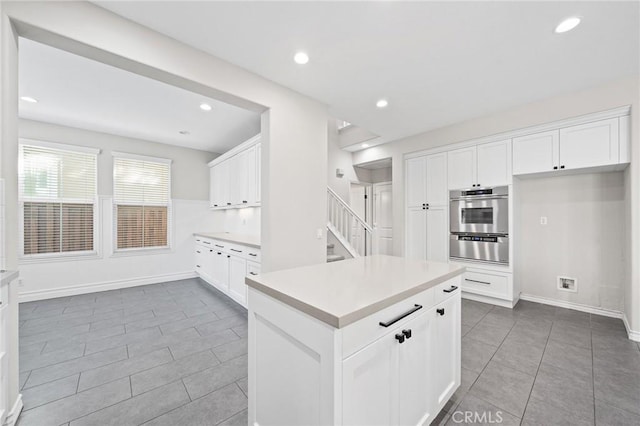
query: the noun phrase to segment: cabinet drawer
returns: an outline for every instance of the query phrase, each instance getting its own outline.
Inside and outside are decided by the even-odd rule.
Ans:
[[[508,296],[509,282],[509,277],[504,275],[499,275],[487,273],[481,273],[468,271],[464,274],[463,283],[464,291],[471,291],[476,293],[506,297]]]
[[[260,274],[261,266],[259,263],[251,261],[247,261],[247,273],[246,271],[247,276],[253,276],[258,275]]]
[[[245,247],[245,258],[249,261],[260,263],[261,263],[261,253],[260,249],[255,248],[251,247]]]
[[[400,327],[432,307],[435,304],[434,299],[434,287],[423,292],[419,293],[367,317],[353,323],[344,328],[342,334],[343,345],[342,352],[343,359],[347,357],[396,328]],[[381,322],[388,323],[401,316],[411,311],[415,311],[387,327],[380,325]],[[416,305],[422,306],[422,309],[416,309]]]
[[[215,241],[209,238],[198,236],[196,236],[195,239],[196,245],[200,245],[202,246],[211,248],[213,246],[214,242]]]
[[[459,293],[461,289],[460,277],[456,277],[456,278],[449,280],[434,287],[434,303],[437,304],[450,297]]]

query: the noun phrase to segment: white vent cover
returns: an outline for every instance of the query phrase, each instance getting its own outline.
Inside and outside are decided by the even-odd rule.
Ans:
[[[577,292],[577,279],[575,278],[568,277],[562,276],[558,276],[557,279],[557,286],[559,290],[573,292]]]

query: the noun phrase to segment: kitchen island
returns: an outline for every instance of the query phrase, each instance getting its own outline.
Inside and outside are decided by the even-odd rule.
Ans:
[[[464,268],[446,263],[419,261],[389,256],[369,256],[344,261],[273,272],[247,278],[249,327],[249,425],[417,425],[430,423],[460,384],[460,281]]]

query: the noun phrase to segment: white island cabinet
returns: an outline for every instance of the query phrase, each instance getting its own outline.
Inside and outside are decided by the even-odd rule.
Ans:
[[[439,262],[421,261],[389,256],[369,256],[338,262],[247,276],[249,323],[249,425],[428,425],[459,386],[461,357],[460,278],[464,268]]]

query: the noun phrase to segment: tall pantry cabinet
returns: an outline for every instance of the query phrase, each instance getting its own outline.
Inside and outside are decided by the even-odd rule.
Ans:
[[[447,152],[434,154],[407,159],[405,164],[406,180],[406,216],[407,235],[405,256],[409,258],[447,262],[448,258],[447,246],[448,226],[447,205],[448,201],[447,182]]]

